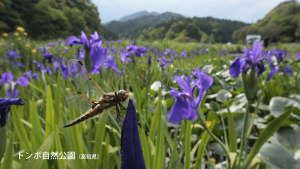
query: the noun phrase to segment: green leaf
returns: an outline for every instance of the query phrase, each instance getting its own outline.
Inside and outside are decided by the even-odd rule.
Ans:
[[[294,169],[299,168],[300,164],[299,162],[294,159],[294,154],[277,141],[274,137],[269,138],[269,142],[263,145],[259,152],[267,164],[273,168],[283,168]]]
[[[208,132],[207,133],[206,129],[201,139],[201,142],[199,146],[196,158],[196,161],[195,168],[201,168],[202,160],[206,146],[208,142],[210,136]],[[211,124],[208,128],[210,129],[208,130],[212,130],[215,124],[215,120],[213,120]]]
[[[10,137],[8,141],[8,143],[4,156],[1,168],[4,169],[10,169],[12,168],[13,160],[13,134],[10,133]],[[3,138],[6,139],[6,138],[7,137]]]
[[[31,117],[32,127],[32,134],[33,134],[31,139],[34,139],[33,151],[36,152],[36,151],[42,144],[44,140],[44,138],[42,134],[41,130],[43,130],[41,124],[38,114],[37,107],[35,103],[31,101],[29,101],[29,109],[31,113]]]
[[[20,119],[21,119],[19,115],[19,112],[17,111],[15,106],[11,106],[11,114],[13,118],[15,128],[18,134],[18,138],[19,138],[22,144],[27,152],[32,152],[32,149],[31,144],[28,137],[24,127]]]
[[[38,152],[49,152],[50,149],[52,145],[54,138],[55,134],[54,130],[47,138],[40,147],[39,146]],[[27,167],[28,169],[35,168],[41,168],[42,165],[45,160],[41,159],[42,158],[36,159],[37,158],[32,158],[32,159],[28,166]]]
[[[46,131],[45,135],[46,139],[54,130],[54,112],[53,103],[52,94],[50,86],[48,86],[47,89],[47,93],[46,110],[46,120],[45,133]]]
[[[62,146],[61,145],[59,133],[59,129],[58,126],[56,126],[55,131],[55,139],[56,151],[61,152],[63,152]],[[65,160],[57,160],[58,162],[58,166],[60,169],[64,169],[68,168],[66,166]]]
[[[270,102],[270,111],[272,115],[276,118],[283,114],[284,112],[285,107],[288,107],[293,106],[297,108],[299,108],[300,107],[300,103],[292,99],[283,97],[273,97]]]
[[[228,108],[227,118],[228,124],[229,144],[229,148],[230,152],[236,153],[237,151],[237,141],[236,128],[234,120],[231,113],[229,109]]]
[[[0,128],[0,138],[2,138],[2,140],[0,146],[0,162],[6,150],[6,138],[7,140],[6,135],[6,126],[4,126]]]
[[[185,169],[189,169],[190,167],[191,159],[190,155],[191,149],[191,121],[184,119],[186,121],[186,125],[185,140],[185,163],[184,167]]]
[[[228,99],[232,97],[232,94],[226,90],[223,89],[221,90],[217,93],[217,98],[216,96],[217,101],[222,102],[222,103],[227,101]]]
[[[171,158],[169,164],[169,169],[180,168],[180,164],[179,157],[177,149],[178,145],[177,137],[178,133],[177,135],[178,131],[178,127],[177,127],[174,134],[174,142],[172,151]]]
[[[98,125],[95,139],[95,143],[96,143],[98,144],[94,144],[93,153],[95,154],[99,154],[99,157],[101,157],[102,153],[102,144],[99,144],[103,142],[105,131],[105,125],[106,123],[104,121],[100,120],[99,121]],[[99,168],[99,162],[101,161],[97,160],[94,160],[92,163],[92,168]],[[106,116],[107,116],[107,114],[103,114]]]
[[[294,108],[290,108],[290,109],[268,124],[266,128],[261,132],[259,136],[251,150],[249,154],[243,163],[241,167],[243,169],[247,168],[250,163],[255,156],[259,151],[260,149],[268,140],[280,127],[288,117],[291,113]]]
[[[58,117],[60,116],[59,112],[60,113],[61,95],[61,85],[62,79],[61,74],[59,71],[57,78],[57,82],[55,94],[55,116],[53,117]],[[55,125],[57,125],[60,130],[61,125],[60,122],[60,120],[55,120]]]
[[[261,156],[257,156],[259,157],[256,157],[252,160],[251,165],[250,169],[251,168],[256,169],[266,169],[267,167],[267,165],[263,158]]]

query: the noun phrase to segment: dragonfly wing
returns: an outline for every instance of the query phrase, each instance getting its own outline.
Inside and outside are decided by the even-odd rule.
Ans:
[[[89,98],[101,99],[105,93],[103,89],[93,80],[87,71],[82,63],[82,62],[79,61],[75,59],[72,59],[68,61],[67,66],[68,64],[68,69],[69,75],[76,86],[80,88]]]
[[[90,110],[91,109],[93,104],[92,102],[96,100],[91,99],[85,95],[78,92],[76,93],[72,93],[67,96],[66,95],[66,100],[70,107],[74,109],[82,112],[86,112]]]

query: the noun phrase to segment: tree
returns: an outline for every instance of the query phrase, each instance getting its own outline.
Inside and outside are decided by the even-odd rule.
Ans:
[[[209,43],[210,39],[208,35],[205,33],[203,33],[201,38],[200,43]]]
[[[246,39],[246,35],[251,35],[260,33],[259,32],[259,30],[251,25],[247,26],[246,26],[235,31],[234,32],[232,35],[232,38],[238,40],[239,43],[245,43]]]
[[[29,31],[30,35],[34,38],[41,39],[46,39],[50,37],[57,38],[62,37],[66,37],[69,35],[69,31],[71,27],[71,26],[67,18],[62,11],[55,9],[50,7],[50,5],[44,1],[40,1],[39,3],[35,5],[32,11],[35,14],[32,19],[28,24]]]
[[[211,43],[215,43],[215,41],[213,33],[212,33],[209,38],[209,40]]]
[[[278,38],[281,32],[281,28],[275,23],[271,23],[271,24],[266,25],[263,27],[259,29],[259,33],[263,36],[266,37],[267,35],[270,39],[271,42],[273,38]]]

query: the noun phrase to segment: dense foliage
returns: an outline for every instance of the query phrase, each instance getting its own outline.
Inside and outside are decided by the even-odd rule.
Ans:
[[[236,30],[246,25],[245,23],[237,21],[226,20],[222,19],[216,19],[211,17],[201,18],[193,17],[195,18],[184,18],[172,19],[162,23],[156,24],[155,28],[151,27],[147,29],[143,29],[142,34],[138,38],[145,40],[155,40],[164,39],[175,40],[183,42],[188,41],[192,41],[205,43],[212,42],[212,43],[217,42],[228,42],[232,41],[231,34]]]
[[[260,20],[256,23],[250,26],[247,26],[235,31],[233,34],[233,38],[237,40],[238,42],[243,43],[245,42],[246,35],[253,34],[259,34],[263,36],[263,38],[268,36],[271,40],[276,42],[280,40],[282,42],[288,42],[295,41],[300,39],[300,5],[295,1],[288,1],[280,4],[267,14],[264,18]]]
[[[96,6],[89,0],[50,0],[4,0],[0,2],[0,33],[7,32],[13,32],[15,28],[19,26],[23,27],[27,30],[28,36],[37,39],[43,39],[64,38],[69,36],[73,34],[78,34],[82,29],[90,35],[95,29],[102,35],[102,31],[100,25],[99,13]]]
[[[174,13],[168,12],[163,13],[158,15],[149,15],[141,17],[134,19],[129,20],[125,22],[121,21],[112,21],[104,26],[113,31],[119,35],[123,38],[134,38],[131,34],[132,30],[133,30],[139,27],[143,27],[146,25],[150,25],[148,24],[154,25],[157,23],[163,22],[168,20],[172,18],[178,18],[183,17],[182,15]]]

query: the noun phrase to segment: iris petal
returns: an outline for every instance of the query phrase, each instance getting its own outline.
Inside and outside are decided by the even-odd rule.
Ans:
[[[95,73],[97,71],[94,71],[98,69],[104,64],[105,58],[106,48],[97,47],[93,47],[91,50],[90,54],[90,58],[92,63],[92,67],[91,74]]]
[[[67,40],[66,39],[65,46],[71,45],[72,46],[74,44],[79,44],[81,42],[78,38],[74,36],[70,36]]]
[[[6,73],[3,73],[1,77],[2,77],[3,83],[8,83],[13,80],[13,77],[12,73],[8,72],[4,72]]]
[[[231,64],[229,68],[230,74],[232,78],[234,78],[238,77],[242,70],[241,70],[244,64],[245,64],[245,60],[242,58],[236,58]]]
[[[175,74],[174,79],[180,87],[189,93],[191,93],[188,91],[192,91],[191,90],[187,84],[188,83],[190,82],[187,82],[184,80],[179,76],[176,76]]]
[[[168,120],[169,121],[174,124],[178,124],[186,117],[189,112],[189,107],[188,102],[184,99],[180,97],[176,97],[178,98],[176,99],[174,104],[171,110],[169,115]]]
[[[29,80],[25,77],[19,77],[16,82],[17,83],[21,86],[27,87],[29,82]]]
[[[266,81],[269,81],[277,72],[277,71],[274,65],[272,63],[271,65],[271,69],[270,73],[267,78]]]

